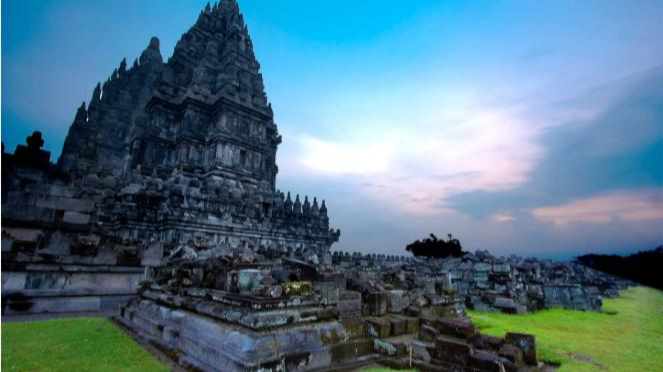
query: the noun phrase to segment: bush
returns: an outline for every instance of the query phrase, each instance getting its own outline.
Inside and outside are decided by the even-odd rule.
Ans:
[[[466,252],[463,251],[460,241],[456,239],[450,234],[448,234],[448,240],[438,239],[435,235],[431,233],[429,238],[422,241],[418,240],[406,246],[406,251],[410,252],[416,257],[436,258],[457,257],[463,256]]]

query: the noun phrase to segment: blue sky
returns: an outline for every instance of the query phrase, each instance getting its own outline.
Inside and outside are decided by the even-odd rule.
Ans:
[[[663,244],[663,1],[650,1],[349,1],[239,1],[263,72],[267,94],[284,140],[277,157],[280,170],[276,185],[281,189],[326,199],[333,226],[343,230],[337,249],[402,254],[404,245],[431,232],[441,235],[453,232],[468,250],[489,249],[495,253],[566,257],[585,252],[630,252]],[[151,36],[159,36],[163,58],[168,59],[178,39],[195,21],[205,1],[6,0],[2,2],[2,140],[10,151],[36,128],[45,133],[46,147],[57,157],[77,107],[89,98],[96,82],[105,80],[124,57],[131,61],[146,47]]]

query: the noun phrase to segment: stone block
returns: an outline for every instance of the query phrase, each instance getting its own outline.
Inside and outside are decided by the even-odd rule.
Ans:
[[[478,351],[469,356],[469,370],[487,372],[517,372],[517,366],[509,361],[499,357],[494,354],[480,351]]]
[[[152,242],[141,254],[141,265],[146,266],[159,266],[163,257],[163,244],[159,242]]]
[[[487,335],[477,332],[472,335],[465,340],[469,343],[476,349],[486,350],[491,351],[498,352],[504,343],[504,339],[502,338]]]
[[[391,356],[401,356],[406,354],[406,346],[403,340],[399,339],[389,339],[385,340],[381,339],[373,339],[375,352],[382,355]]]
[[[283,294],[283,288],[279,285],[260,285],[254,290],[254,294],[261,297],[274,298],[280,298]]]
[[[350,291],[340,291],[337,306],[339,310],[339,314],[340,318],[352,318],[361,316],[362,310],[362,301],[360,292]]]
[[[491,265],[488,263],[483,262],[479,262],[475,264],[473,268],[475,272],[486,272],[490,270],[491,269]]]
[[[504,297],[497,297],[494,302],[493,306],[499,309],[503,312],[510,313],[518,313],[518,305],[513,299]]]
[[[319,289],[322,299],[323,303],[329,305],[336,304],[338,303],[340,298],[339,289],[335,287],[322,287]]]
[[[493,266],[493,271],[497,273],[507,273],[511,271],[511,267],[509,263],[494,263]]]
[[[388,320],[391,324],[391,335],[394,336],[398,336],[406,333],[407,322],[405,320],[392,317]]]
[[[363,338],[365,339],[356,340],[345,343],[338,344],[331,347],[331,363],[342,363],[360,357],[373,354],[374,352],[374,343],[372,339],[368,338]]]
[[[422,325],[419,334],[419,338],[424,341],[429,342],[434,342],[436,338],[440,335],[440,332],[436,329],[428,325]]]
[[[369,309],[370,315],[375,316],[379,316],[386,315],[388,310],[388,294],[385,292],[373,292],[368,294],[367,298],[367,302]]]
[[[388,295],[388,311],[391,313],[402,313],[403,309],[409,306],[409,299],[405,291],[398,290],[387,291]]]
[[[55,185],[50,185],[49,187],[48,194],[55,196],[59,196],[63,197],[72,198],[74,195],[73,189],[67,186]]]
[[[4,252],[10,252],[12,248],[13,240],[7,236],[5,236],[3,235],[1,239],[1,251]]]
[[[331,266],[332,264],[332,256],[330,252],[326,252],[323,256],[322,261],[322,265],[327,266]]]
[[[479,296],[471,296],[469,302],[469,307],[474,310],[479,311],[490,311],[491,307],[483,301],[481,297]]]
[[[474,325],[470,322],[466,322],[448,319],[436,319],[433,323],[434,325],[442,334],[454,337],[465,339],[475,333],[475,329]]]
[[[393,317],[395,318],[405,320],[406,324],[406,328],[405,333],[410,334],[416,334],[419,332],[420,328],[420,323],[418,318],[400,315],[397,315]]]
[[[538,359],[536,349],[536,345],[535,336],[530,334],[514,333],[510,332],[506,334],[505,339],[506,343],[513,345],[521,349],[523,353],[523,358],[525,362],[529,365],[538,365]]]
[[[243,291],[251,292],[255,288],[259,286],[263,276],[261,270],[249,269],[244,269],[237,272],[237,287],[240,292],[245,292]]]
[[[469,293],[470,287],[470,283],[464,281],[460,281],[455,283],[455,288],[458,294],[461,295],[466,295]]]
[[[63,222],[68,223],[80,225],[84,225],[89,223],[91,218],[89,214],[77,212],[67,211],[65,211],[63,217]]]
[[[524,361],[523,357],[523,353],[521,349],[513,345],[509,344],[504,344],[499,351],[499,355],[509,360],[513,363],[517,365],[522,365]]]
[[[544,296],[546,301],[557,301],[558,297],[557,292],[557,287],[553,286],[544,286],[543,288]]]
[[[3,229],[3,233],[11,237],[14,241],[27,242],[38,242],[44,234],[43,230],[39,229],[34,229],[12,228]]]
[[[429,352],[430,345],[424,343],[419,341],[413,341],[410,345],[412,352],[412,360],[419,360],[425,363],[429,363],[431,360],[431,356]]]
[[[9,291],[19,291],[25,289],[27,273],[25,272],[17,272],[3,271],[1,276],[2,280],[2,292]]]
[[[346,289],[347,284],[345,274],[343,273],[335,273],[333,276],[333,281],[336,286],[340,289]]]
[[[38,207],[69,211],[88,213],[94,211],[94,201],[90,200],[62,197],[52,196],[54,197],[40,198],[36,199],[35,204]]]
[[[380,338],[386,338],[390,336],[391,330],[391,324],[388,320],[379,318],[370,318],[366,320],[368,328],[369,335],[373,337]]]
[[[468,366],[469,358],[473,351],[472,347],[465,342],[449,339],[443,336],[439,336],[435,341],[435,358],[459,366]]]

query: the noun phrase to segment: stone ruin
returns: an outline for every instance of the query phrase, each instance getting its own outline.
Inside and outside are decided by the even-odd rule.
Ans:
[[[163,62],[156,37],[130,68],[124,59],[105,83],[95,86],[89,105],[82,104],[75,116],[56,166],[50,163],[50,153],[40,149],[44,143],[39,132],[28,138],[28,146],[18,146],[14,154],[2,153],[2,272],[3,313],[82,311],[116,308],[136,292],[147,268],[159,265],[174,252],[186,248],[211,257],[231,253],[247,256],[260,249],[283,251],[299,249],[320,260],[338,238],[341,231],[330,229],[325,200],[290,195],[276,189],[276,150],[281,141],[265,92],[249,33],[235,1],[224,1],[202,12],[194,26],[182,36],[168,62]]]
[[[248,259],[236,256],[203,257],[193,251],[176,254],[163,266],[151,269],[140,293],[121,309],[118,321],[141,338],[163,350],[185,368],[209,371],[286,371],[353,370],[376,363],[398,369],[413,368],[424,371],[538,371],[550,368],[537,359],[535,336],[508,332],[503,338],[483,335],[466,315],[466,308],[514,313],[557,307],[569,309],[600,311],[601,296],[614,296],[629,283],[571,262],[557,263],[547,260],[493,257],[484,250],[458,258],[428,260],[410,257],[352,254],[336,252],[323,262],[315,263],[302,251],[281,252],[265,250]]]
[[[466,309],[520,313],[553,307],[600,312],[602,297],[613,297],[629,283],[574,263],[514,257],[497,258],[482,250],[456,259],[427,259],[329,251],[341,231],[330,229],[326,203],[277,191],[275,154],[280,140],[245,23],[234,0],[224,0],[203,10],[194,26],[181,37],[171,58],[164,64],[156,37],[130,69],[124,60],[103,85],[97,84],[89,105],[79,107],[57,164],[52,164],[40,132],[36,132],[11,154],[2,152],[2,314],[119,310],[115,319],[137,338],[152,343],[183,367],[208,371],[292,371],[351,370],[376,363],[396,368],[414,368],[425,371],[537,371],[549,368],[537,359],[535,337],[511,332],[501,339],[481,334],[466,315]]]

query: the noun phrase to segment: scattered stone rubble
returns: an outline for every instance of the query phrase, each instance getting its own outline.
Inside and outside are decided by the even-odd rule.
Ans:
[[[586,267],[576,262],[559,262],[512,256],[508,258],[497,258],[484,251],[478,251],[474,254],[467,254],[462,257],[430,260],[379,255],[343,254],[336,251],[333,255],[333,264],[348,270],[354,268],[380,271],[386,281],[407,289],[423,288],[431,293],[435,290],[451,291],[463,297],[467,306],[472,309],[487,311],[495,310],[517,314],[541,309],[558,307],[566,309],[599,311],[602,305],[601,297],[618,297],[618,291],[627,287],[631,283]]]
[[[376,362],[395,368],[416,368],[423,371],[530,371],[549,369],[537,359],[535,336],[510,332],[503,338],[482,335],[465,314],[466,305],[476,309],[517,313],[552,307],[586,310],[600,310],[601,295],[613,296],[628,283],[570,262],[557,263],[547,260],[494,257],[482,250],[459,258],[430,260],[391,256],[353,254],[334,252],[318,263],[301,250],[282,252],[262,250],[248,258],[238,254],[214,257],[200,256],[194,251],[173,255],[166,265],[151,269],[140,295],[123,308],[118,320],[143,338],[165,350],[185,367],[214,371],[293,371],[353,369]]]

